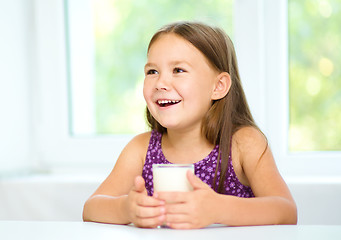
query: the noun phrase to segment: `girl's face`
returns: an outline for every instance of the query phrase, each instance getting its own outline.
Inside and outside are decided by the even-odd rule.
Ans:
[[[148,53],[147,63],[145,66],[145,76],[143,92],[148,108],[153,117],[164,127],[168,129],[182,129],[201,128],[202,119],[210,107],[212,100],[212,96],[219,73],[212,68],[202,53],[189,42],[183,38],[173,33],[168,33],[160,36],[151,46]]]

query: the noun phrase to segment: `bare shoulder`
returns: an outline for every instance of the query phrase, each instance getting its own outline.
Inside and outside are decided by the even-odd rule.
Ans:
[[[239,151],[242,155],[250,153],[254,154],[259,153],[263,153],[266,148],[267,148],[268,144],[268,142],[265,136],[262,132],[257,129],[253,127],[243,127],[236,132],[233,137],[233,141],[235,142],[237,146]]]
[[[243,127],[236,132],[233,137],[233,142],[236,144],[240,163],[241,167],[245,170],[250,167],[255,168],[264,157],[268,158],[273,159],[267,140],[263,133],[257,129],[253,127]]]
[[[126,148],[134,148],[134,151],[139,150],[143,150],[141,151],[147,150],[151,134],[151,132],[147,132],[134,136],[131,141],[127,144]]]
[[[292,201],[292,198],[289,190],[279,172],[268,142],[264,134],[257,129],[252,127],[244,127],[237,131],[234,136],[234,140],[238,145],[238,151],[240,155],[240,160],[244,175],[247,179],[249,184],[254,192],[255,196],[282,196]]]
[[[121,161],[129,162],[139,160],[141,164],[144,164],[144,160],[147,152],[148,147],[151,134],[151,132],[147,132],[134,136],[132,139],[125,147],[121,153],[119,157],[118,162]]]
[[[146,132],[138,135],[134,137],[130,141],[124,148],[118,158],[113,169],[109,175],[96,191],[94,194],[100,194],[116,196],[124,194],[127,194],[133,185],[135,177],[142,174],[142,172],[151,134],[150,132]]]

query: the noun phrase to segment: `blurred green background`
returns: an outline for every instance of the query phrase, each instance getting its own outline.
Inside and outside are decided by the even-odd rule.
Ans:
[[[146,48],[151,37],[157,29],[167,23],[179,20],[197,20],[206,22],[222,27],[233,39],[233,0],[204,0],[200,1],[192,0],[93,0],[93,5],[95,22],[94,27],[96,47],[95,69],[96,73],[96,122],[97,134],[115,134],[138,133],[146,130],[144,115],[145,105],[142,93],[144,75],[143,68],[146,61]],[[341,150],[341,71],[339,67],[341,60],[341,0],[288,0],[289,64],[289,151],[332,151]]]
[[[341,150],[341,71],[340,67],[341,61],[341,0],[289,0],[288,10],[289,28],[289,84],[290,114],[289,147],[291,151],[332,151]]]

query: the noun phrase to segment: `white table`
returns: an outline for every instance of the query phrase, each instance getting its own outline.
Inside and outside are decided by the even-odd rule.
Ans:
[[[216,239],[241,240],[245,239],[250,240],[265,240],[269,239],[274,240],[297,240],[312,240],[316,239],[331,240],[341,240],[341,226],[323,225],[304,225],[292,226],[288,225],[276,226],[233,227],[229,227],[218,225],[214,225],[204,229],[188,230],[176,230],[163,228],[159,229],[145,229],[137,228],[131,225],[118,225],[78,222],[55,222],[21,221],[0,221],[0,239],[3,240],[34,240],[48,240],[59,239],[63,240],[67,239],[96,240],[106,239],[115,240],[133,240],[137,239],[158,240],[163,240],[172,239],[179,240],[183,239],[188,240],[214,240]]]

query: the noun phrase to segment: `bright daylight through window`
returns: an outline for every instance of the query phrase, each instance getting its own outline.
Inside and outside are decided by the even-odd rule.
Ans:
[[[341,20],[341,1],[337,0],[321,0],[317,1],[303,0],[289,0],[288,4],[289,34],[289,81],[290,115],[289,146],[291,151],[341,151],[341,70],[339,66],[341,61],[341,30],[340,26]]]
[[[162,26],[168,23],[179,20],[197,20],[221,27],[233,37],[232,26],[233,0],[208,0],[202,1],[198,5],[196,0],[183,1],[179,0],[133,0],[129,1],[121,0],[90,0],[86,1],[68,0],[66,6],[69,49],[70,110],[71,133],[75,135],[122,134],[133,134],[146,130],[144,117],[145,107],[142,91],[144,76],[143,68],[146,61],[146,51],[148,43],[153,33]]]

